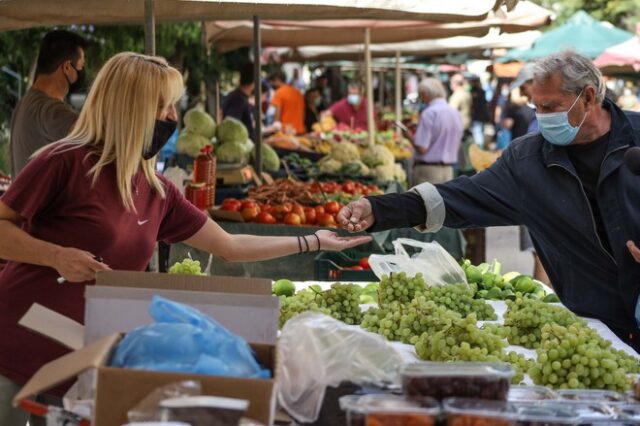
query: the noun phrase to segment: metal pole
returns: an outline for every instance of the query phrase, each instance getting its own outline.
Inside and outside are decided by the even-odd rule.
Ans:
[[[375,132],[374,109],[372,82],[371,57],[370,44],[370,29],[366,27],[365,32],[365,73],[366,85],[367,107],[367,119],[368,141],[368,145],[373,145],[375,141]]]
[[[262,138],[262,128],[261,91],[261,74],[260,70],[261,60],[261,44],[260,21],[260,17],[256,15],[253,17],[254,29],[254,75],[255,87],[254,91],[255,99],[255,107],[256,111],[255,116],[255,133],[256,137],[255,144],[255,169],[259,176],[262,174],[262,154],[261,150]]]
[[[155,19],[154,4],[155,0],[145,0],[145,53],[148,55],[156,55],[155,36]]]
[[[379,74],[379,102],[381,107],[384,108],[385,100],[385,71],[381,70]]]
[[[402,122],[402,77],[400,65],[400,60],[401,52],[396,50],[396,54],[395,87],[395,113],[397,122]],[[401,129],[396,126],[396,135],[399,140],[401,137]]]

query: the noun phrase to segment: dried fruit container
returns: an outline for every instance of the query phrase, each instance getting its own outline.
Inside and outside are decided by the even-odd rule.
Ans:
[[[500,400],[506,400],[510,386],[510,381],[514,374],[514,370],[509,364],[499,363],[449,362],[445,363],[435,362],[423,362],[406,365],[401,371],[402,383],[404,394],[412,398],[417,397],[430,397],[440,400],[451,397],[461,397]]]
[[[443,408],[445,413],[447,426],[515,426],[516,413],[514,405],[506,401],[488,400],[469,398],[446,398],[443,403]]]
[[[539,401],[554,400],[558,399],[558,395],[555,392],[548,388],[543,386],[511,386],[508,395],[508,401],[518,402]]]
[[[613,391],[601,390],[560,390],[556,392],[560,400],[583,401],[588,402],[615,403],[630,403],[634,401],[627,395]]]
[[[425,399],[420,402],[411,401],[402,396],[394,395],[366,395],[358,398],[346,397],[341,398],[340,404],[347,412],[347,426],[403,426],[407,425],[416,426],[435,426],[440,412],[440,407],[437,401],[430,399]]]
[[[513,403],[517,412],[516,419],[516,426],[571,426],[579,424],[579,418],[576,412],[569,408],[558,402],[549,402],[545,401],[544,403],[537,402],[527,402]]]
[[[579,418],[579,423],[577,424],[583,426],[592,425],[602,425],[615,420],[616,416],[615,413],[611,407],[603,403],[581,401],[563,400],[559,401],[563,406],[576,412]]]

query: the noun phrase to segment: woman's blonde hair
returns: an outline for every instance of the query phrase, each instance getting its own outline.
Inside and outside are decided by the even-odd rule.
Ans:
[[[86,147],[99,157],[89,172],[94,184],[105,166],[115,162],[117,185],[122,202],[127,210],[136,211],[133,199],[133,178],[141,167],[149,184],[161,197],[165,198],[165,191],[155,172],[155,159],[143,160],[142,153],[151,146],[156,117],[160,111],[176,103],[183,94],[183,80],[179,71],[169,65],[164,58],[123,51],[108,60],[95,78],[79,117],[68,136],[57,143],[62,147]]]

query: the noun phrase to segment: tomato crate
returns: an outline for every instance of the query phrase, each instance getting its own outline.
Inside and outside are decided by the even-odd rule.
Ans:
[[[359,265],[360,259],[364,257],[368,257],[368,253],[351,252],[350,256],[342,252],[323,252],[316,257],[314,263],[314,279],[317,281],[335,281],[350,282],[354,281],[363,282],[375,282],[380,281],[370,269],[360,270],[346,269]]]

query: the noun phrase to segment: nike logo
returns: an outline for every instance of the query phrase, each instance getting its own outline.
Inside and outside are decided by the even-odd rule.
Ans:
[[[148,220],[144,220],[144,221],[139,220],[138,219],[137,224],[140,226],[148,222]]]

